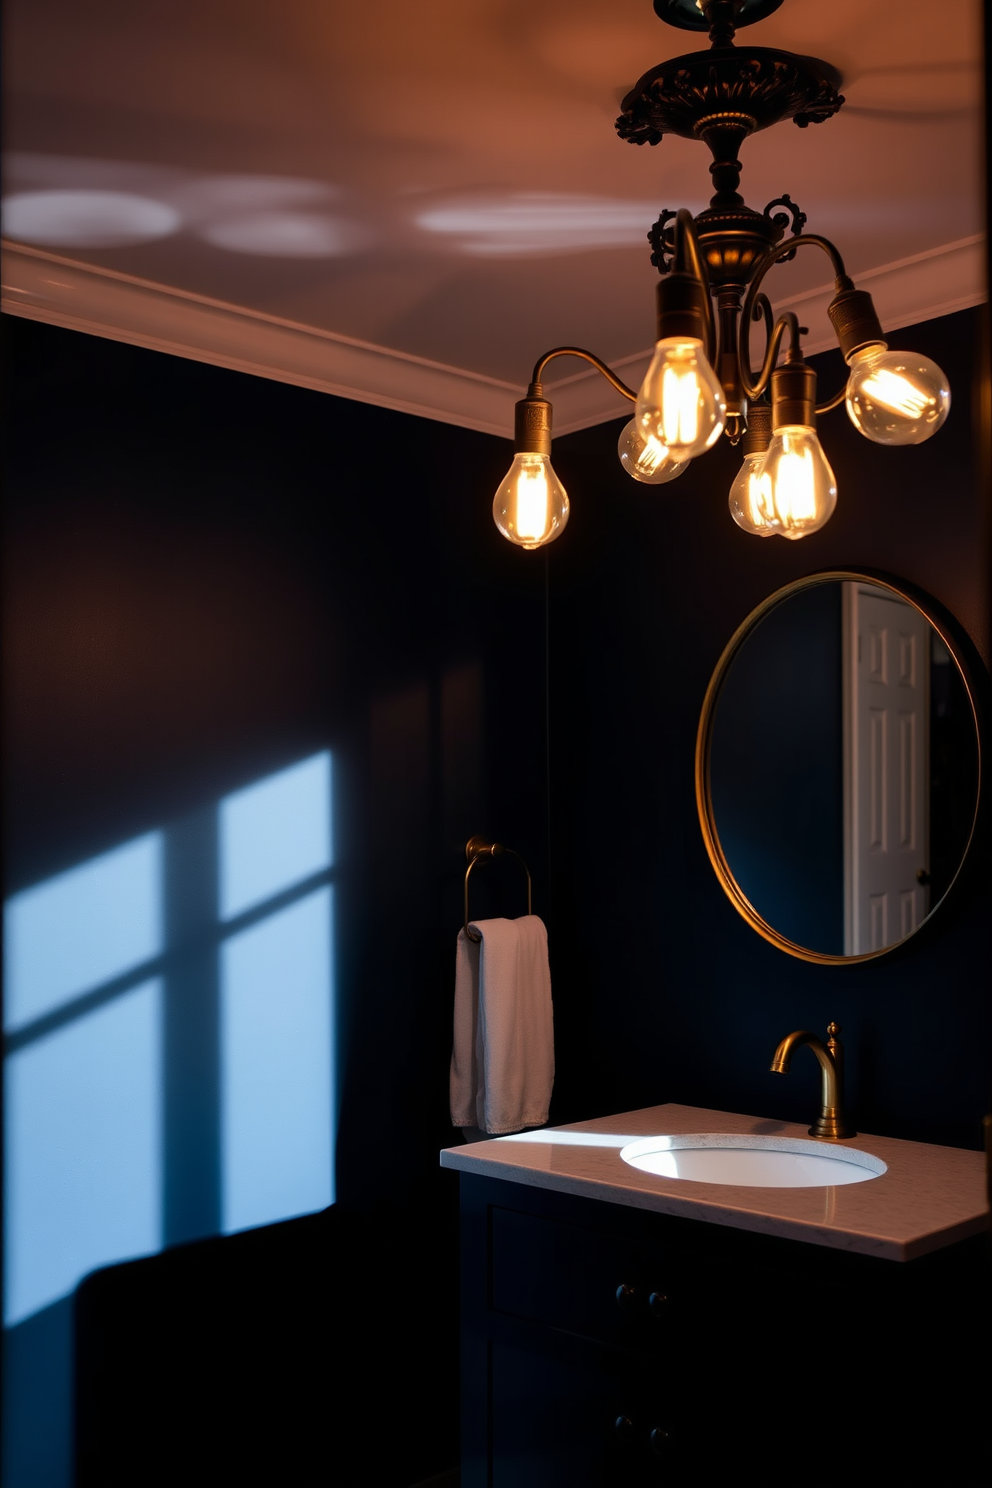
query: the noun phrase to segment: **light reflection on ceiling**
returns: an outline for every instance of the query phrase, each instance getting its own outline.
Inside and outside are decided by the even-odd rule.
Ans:
[[[594,248],[643,245],[658,208],[651,200],[625,201],[603,197],[533,192],[441,203],[416,216],[415,223],[426,232],[443,235],[467,255],[531,257],[584,251]]]
[[[382,216],[382,205],[356,200],[357,195],[322,181],[247,175],[206,176],[127,161],[46,156],[21,152],[5,157],[5,180],[38,188],[13,191],[3,199],[5,236],[33,245],[83,248],[126,247],[187,230],[218,249],[275,257],[339,257],[369,249],[376,239],[374,216]],[[643,246],[657,208],[652,199],[628,200],[570,192],[494,192],[449,196],[426,208],[416,206],[416,194],[402,192],[393,205],[394,215],[425,235],[421,251],[456,251],[467,255],[533,257],[611,247]],[[339,202],[348,196],[350,215],[319,210],[328,201]],[[54,189],[50,181],[73,182]],[[374,220],[357,221],[359,211]]]
[[[20,152],[5,158],[6,181],[38,188],[14,190],[2,199],[6,237],[37,246],[87,249],[127,247],[186,231],[221,250],[267,257],[336,258],[369,250],[378,238],[374,219],[383,209],[322,181],[247,175],[206,176],[127,161],[56,157]],[[657,208],[652,199],[628,200],[570,192],[489,192],[447,197],[426,208],[416,206],[416,194],[402,193],[392,207],[406,228],[425,234],[420,251],[531,258],[617,247],[643,246]],[[325,203],[349,198],[349,215],[321,210]],[[57,180],[74,183],[57,189],[48,183]]]
[[[19,241],[47,246],[92,248],[123,247],[165,237],[176,231],[181,223],[180,213],[165,203],[130,193],[111,191],[68,189],[18,193],[4,198],[2,206],[5,234]]]
[[[212,246],[235,252],[285,258],[334,258],[354,252],[368,240],[358,225],[329,215],[281,212],[263,212],[236,217],[210,224],[203,229],[202,236]]]
[[[3,198],[4,236],[35,246],[90,249],[127,247],[184,232],[224,251],[284,258],[335,258],[360,251],[372,241],[373,232],[352,219],[320,209],[343,194],[335,186],[319,181],[248,175],[212,176],[125,161],[47,156],[18,151],[4,159],[7,185],[40,188],[9,191]]]

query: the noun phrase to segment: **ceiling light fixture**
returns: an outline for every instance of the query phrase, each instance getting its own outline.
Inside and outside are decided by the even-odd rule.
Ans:
[[[724,434],[733,445],[744,440],[744,463],[729,495],[731,515],[744,532],[801,539],[826,524],[836,506],[836,482],[816,432],[817,417],[844,403],[859,432],[879,444],[919,444],[942,426],[951,404],[947,378],[933,362],[916,354],[889,351],[870,294],[855,287],[834,244],[822,236],[804,233],[806,217],[786,194],[757,213],[738,194],[741,166],[736,153],[747,136],[790,118],[801,128],[831,118],[843,104],[837,70],[821,60],[766,48],[734,46],[735,31],[772,13],[783,0],[653,0],[659,18],[681,29],[709,30],[710,49],[670,59],[646,74],[624,99],[617,133],[630,143],[656,145],[666,133],[703,141],[711,151],[714,195],[704,212],[663,211],[648,235],[659,272],[656,350],[639,392],[629,389],[598,357],[578,347],[555,347],[538,359],[526,397],[516,404],[514,462],[494,501],[494,520],[503,537],[530,550],[559,537],[569,517],[569,500],[550,463],[552,408],[541,383],[546,365],[561,355],[577,356],[591,363],[636,409],[618,440],[621,463],[633,479],[653,485],[671,481]],[[802,359],[801,338],[807,332],[791,310],[775,317],[762,285],[769,270],[810,246],[830,257],[836,289],[827,311],[851,374],[844,389],[818,404],[815,371]],[[751,323],[763,322],[766,345],[760,369],[751,366]]]

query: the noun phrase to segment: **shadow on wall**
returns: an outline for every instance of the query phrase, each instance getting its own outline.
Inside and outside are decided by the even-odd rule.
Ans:
[[[16,895],[6,905],[5,1385],[3,1482],[10,1488],[43,1482],[50,1488],[71,1482],[72,1293],[92,1269],[208,1235],[228,1234],[323,1209],[334,1202],[333,1158],[335,1129],[332,784],[331,755],[323,751]]]

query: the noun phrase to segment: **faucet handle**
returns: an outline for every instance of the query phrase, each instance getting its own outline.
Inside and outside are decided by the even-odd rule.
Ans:
[[[831,1020],[827,1027],[827,1031],[831,1044],[835,1041],[842,1030],[841,1025]]]

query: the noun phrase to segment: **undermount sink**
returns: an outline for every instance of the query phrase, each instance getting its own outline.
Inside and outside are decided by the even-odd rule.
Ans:
[[[644,1172],[665,1178],[742,1187],[787,1188],[829,1187],[867,1181],[886,1172],[884,1161],[860,1150],[827,1146],[823,1141],[774,1136],[711,1134],[658,1135],[633,1141],[621,1149],[620,1156],[629,1165]]]

